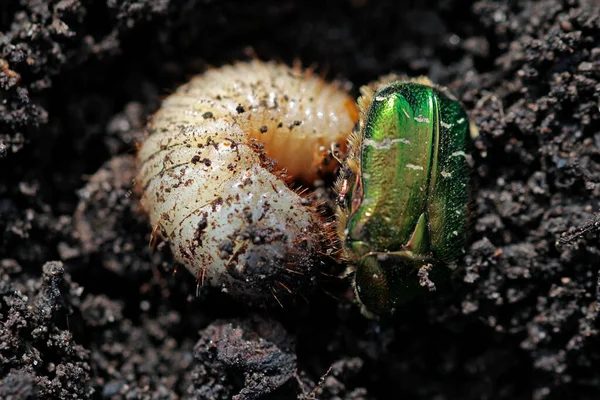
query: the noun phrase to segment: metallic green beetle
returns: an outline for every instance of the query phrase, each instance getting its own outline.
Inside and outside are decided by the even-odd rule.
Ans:
[[[362,95],[358,102],[361,113],[359,122],[349,141],[349,152],[336,185],[340,205],[338,211],[338,232],[343,248],[343,256],[349,263],[354,276],[355,293],[366,314],[383,314],[395,311],[396,306],[413,298],[427,286],[431,290],[435,289],[434,282],[448,274],[464,250],[467,232],[467,209],[470,196],[469,190],[470,160],[468,149],[470,142],[470,126],[467,115],[458,101],[443,88],[435,86],[425,77],[384,83],[379,82],[361,89]]]

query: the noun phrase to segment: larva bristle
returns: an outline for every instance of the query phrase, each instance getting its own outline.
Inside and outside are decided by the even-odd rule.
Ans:
[[[279,281],[276,282],[282,287],[290,294],[292,294],[292,293],[291,289],[286,286],[283,282]]]
[[[151,250],[152,252],[155,249],[159,239],[158,234],[159,225],[157,223],[153,228],[150,236],[149,247]]]
[[[207,268],[208,267],[204,266],[201,269],[201,274],[199,282],[200,282],[201,286],[204,286],[206,274]]]
[[[340,300],[341,299],[334,295],[330,292],[322,288],[321,287],[321,291],[334,300],[334,301],[339,302]]]
[[[327,232],[325,232],[326,240],[328,245],[326,246],[330,249],[335,249],[339,248],[340,244],[341,244],[339,235],[336,229],[333,225],[329,225],[327,228]]]
[[[325,200],[316,200],[316,202],[314,205],[315,213],[317,213],[317,215],[323,219],[327,219],[326,218],[329,213],[329,211],[327,208],[327,201]]]
[[[309,192],[308,188],[303,186],[301,186],[293,189],[294,193],[300,197],[307,197],[307,196]]]
[[[305,274],[301,271],[286,267],[284,270],[289,273],[292,274],[304,275]]]
[[[282,309],[284,308],[283,305],[277,296],[274,288],[271,285],[271,293],[273,297]]]

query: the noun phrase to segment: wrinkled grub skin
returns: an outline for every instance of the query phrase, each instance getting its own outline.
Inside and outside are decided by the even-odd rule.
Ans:
[[[298,0],[249,2],[142,0],[118,1],[0,1],[0,365],[0,398],[95,398],[166,399],[202,397],[364,399],[385,398],[389,391],[408,398],[487,399],[597,398],[600,393],[600,345],[598,333],[600,251],[597,219],[600,197],[600,23],[595,0],[491,1],[463,2],[457,0],[416,2],[340,0],[312,5]],[[250,47],[260,58],[314,64],[358,86],[391,71],[412,75],[427,74],[432,80],[449,86],[462,100],[481,133],[476,141],[478,193],[473,203],[472,244],[450,284],[404,308],[392,319],[370,322],[360,315],[345,282],[324,277],[320,290],[296,302],[283,300],[285,307],[249,307],[211,290],[197,290],[192,276],[182,269],[174,274],[166,246],[149,251],[149,233],[125,178],[146,120],[166,93],[206,66],[246,58]],[[565,244],[556,244],[557,239],[579,233]],[[248,354],[258,349],[275,356]]]

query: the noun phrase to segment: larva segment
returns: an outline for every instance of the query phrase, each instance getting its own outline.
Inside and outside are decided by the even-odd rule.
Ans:
[[[312,183],[322,172],[332,167],[324,164],[323,153],[334,143],[344,143],[358,115],[354,104],[338,86],[328,84],[310,73],[303,74],[283,65],[254,61],[210,70],[182,86],[166,99],[151,121],[148,136],[138,152],[139,171],[136,182],[142,192],[142,204],[153,226],[159,226],[170,245],[176,259],[194,273],[200,282],[222,287],[228,291],[250,296],[268,293],[276,286],[292,292],[305,281],[309,281],[327,240],[320,214],[304,204],[302,197],[286,186],[268,160],[276,159],[277,169],[285,168],[290,176],[305,183]]]

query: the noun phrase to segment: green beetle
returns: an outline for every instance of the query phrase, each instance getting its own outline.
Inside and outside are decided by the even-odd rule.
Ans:
[[[456,99],[443,88],[433,85],[427,78],[422,78],[391,81],[379,82],[361,89],[362,95],[358,102],[361,116],[355,130],[349,139],[347,156],[336,185],[338,196],[337,228],[343,249],[343,257],[347,260],[354,275],[354,290],[366,314],[383,314],[395,311],[396,306],[413,298],[426,286],[431,290],[435,289],[434,282],[449,274],[457,259],[464,251],[467,234],[467,211],[470,195],[470,169],[471,159],[468,152],[471,128],[465,111]]]

